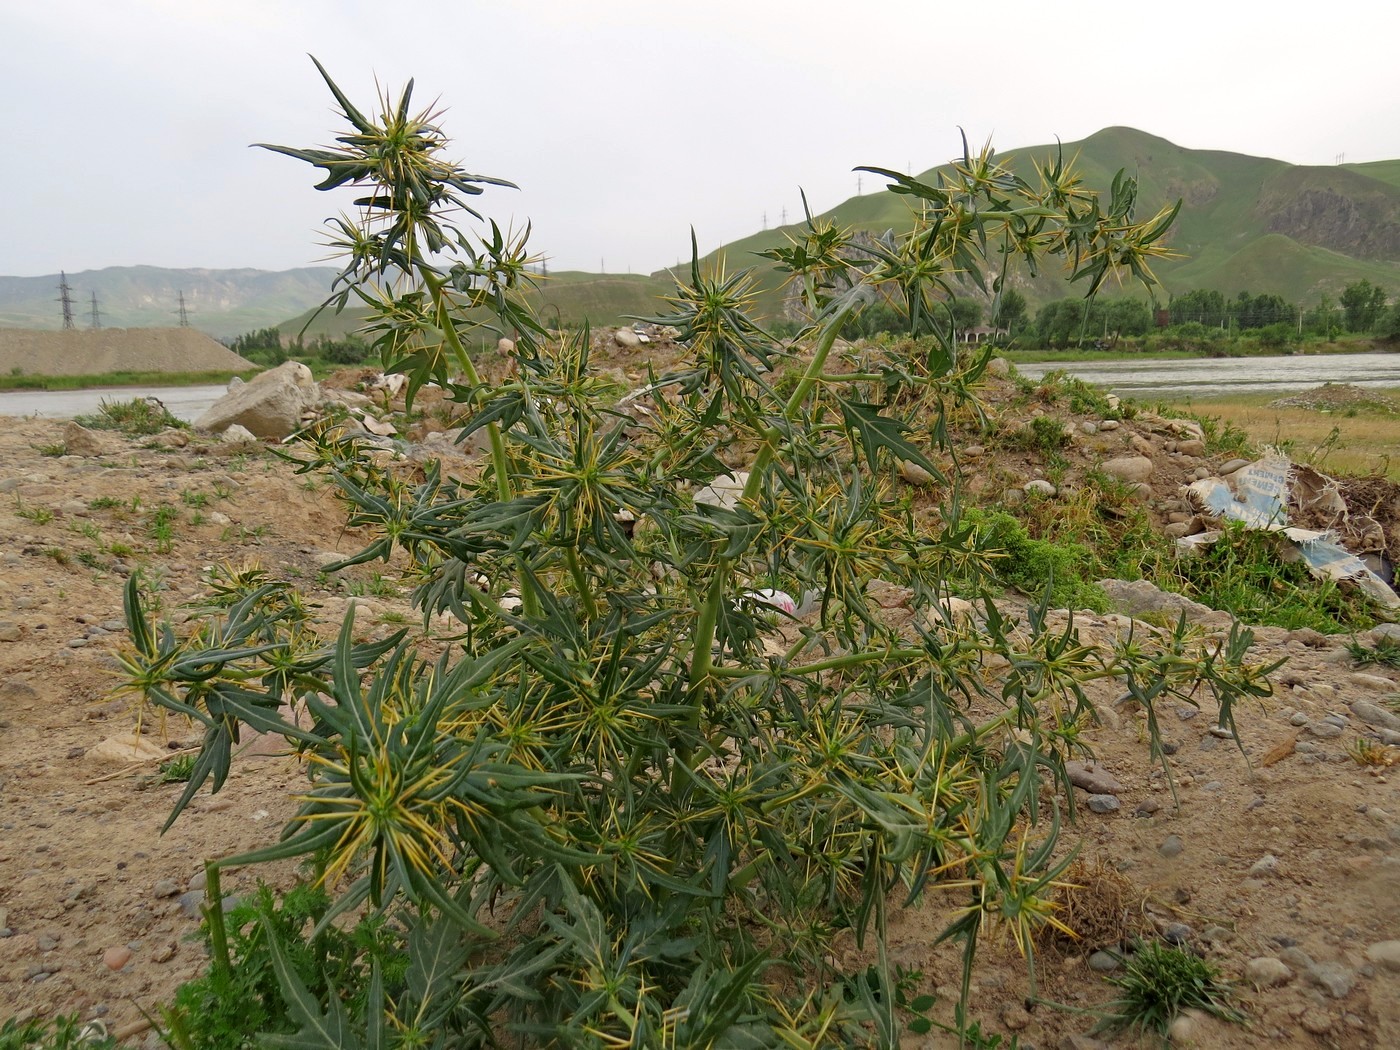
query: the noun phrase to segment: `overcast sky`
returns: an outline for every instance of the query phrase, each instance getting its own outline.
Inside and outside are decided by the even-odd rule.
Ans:
[[[377,83],[395,91],[411,76],[421,105],[439,100],[456,159],[475,172],[511,179],[521,190],[489,190],[479,203],[503,225],[534,221],[533,246],[557,269],[651,272],[687,255],[692,224],[703,251],[800,214],[799,186],[819,212],[857,193],[856,164],[922,170],[955,155],[960,125],[975,145],[990,137],[1000,150],[1084,137],[1107,125],[1130,125],[1190,148],[1225,149],[1306,164],[1400,158],[1400,8],[1391,0],[1334,0],[1326,5],[1232,1],[946,3],[941,0],[450,0],[42,0],[0,0],[0,84],[6,145],[0,152],[0,275],[28,276],[122,265],[282,269],[323,261],[321,221],[349,205],[345,197],[313,191],[313,168],[248,144],[319,145],[338,132],[329,97],[306,54],[315,54],[363,110],[371,106]]]

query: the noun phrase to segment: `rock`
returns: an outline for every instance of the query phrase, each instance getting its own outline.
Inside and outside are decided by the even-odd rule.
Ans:
[[[1306,731],[1320,739],[1331,739],[1341,736],[1345,730],[1333,723],[1322,720],[1307,723]]]
[[[171,941],[157,946],[151,954],[152,961],[156,963],[163,963],[167,962],[174,957],[177,951],[177,944]]]
[[[1256,877],[1272,874],[1277,870],[1279,862],[1277,857],[1271,853],[1267,853],[1253,864],[1249,870],[1250,875]]]
[[[1080,423],[1080,431],[1087,435],[1093,435],[1098,433],[1099,427],[1097,424],[1091,421],[1086,420]]]
[[[1069,779],[1072,784],[1093,794],[1103,794],[1116,795],[1124,790],[1123,786],[1111,773],[1096,765],[1075,760],[1065,762],[1065,769]]]
[[[23,630],[20,625],[10,621],[0,621],[0,642],[15,642],[20,641],[23,635]]]
[[[1201,439],[1192,438],[1183,440],[1177,442],[1177,452],[1184,455],[1198,458],[1204,456],[1206,451],[1204,442]]]
[[[1023,491],[1029,495],[1036,495],[1049,498],[1057,495],[1057,488],[1051,483],[1043,479],[1034,479],[1023,485]]]
[[[1110,972],[1117,969],[1121,963],[1118,956],[1109,952],[1100,950],[1092,953],[1088,959],[1088,967],[1097,972]]]
[[[1073,1033],[1062,1036],[1058,1046],[1058,1050],[1109,1050],[1111,1045],[1088,1034]]]
[[[1126,581],[1114,579],[1097,580],[1114,610],[1129,616],[1138,617],[1148,614],[1168,614],[1175,618],[1184,611],[1190,619],[1201,619],[1209,616],[1215,611],[1180,594],[1162,590],[1147,580]]]
[[[1383,641],[1400,642],[1400,624],[1392,623],[1383,623],[1378,625],[1371,630],[1371,644],[1375,645]]]
[[[1333,1026],[1332,1019],[1322,1010],[1315,1008],[1306,1008],[1299,1018],[1299,1024],[1308,1032],[1313,1035],[1322,1036],[1330,1032]]]
[[[1371,702],[1363,700],[1357,700],[1350,705],[1351,712],[1364,723],[1395,731],[1400,731],[1400,717]]]
[[[1383,969],[1390,971],[1400,971],[1400,940],[1391,940],[1373,943],[1366,949],[1366,958]]]
[[[1218,472],[1221,477],[1231,474],[1249,465],[1252,461],[1247,459],[1239,458],[1234,458],[1221,465]]]
[[[1349,676],[1349,680],[1352,684],[1368,689],[1385,692],[1393,692],[1397,690],[1397,684],[1390,679],[1377,675],[1358,672]]]
[[[188,447],[190,440],[189,434],[184,429],[168,428],[155,435],[152,439],[152,443],[160,447],[174,449]]]
[[[613,334],[613,341],[619,347],[626,349],[633,349],[641,346],[641,340],[635,331],[628,327],[623,327],[615,330]]]
[[[907,483],[921,487],[926,487],[934,485],[936,480],[928,470],[918,464],[908,460],[900,460],[898,466],[900,475]]]
[[[933,631],[954,624],[968,622],[974,618],[975,606],[964,598],[948,597],[939,600],[937,604],[921,610],[917,622],[924,630]]]
[[[501,337],[497,343],[497,352],[500,356],[507,357],[515,353],[516,345],[514,341],[505,337]]]
[[[1104,432],[1110,432],[1120,429],[1121,423],[1115,419],[1105,419],[1099,421],[1097,425],[1098,430]]]
[[[1120,807],[1120,801],[1115,795],[1103,793],[1090,794],[1086,802],[1089,808],[1093,813],[1105,814],[1117,811]]]
[[[745,471],[735,471],[728,474],[718,476],[706,486],[695,492],[694,499],[697,504],[701,503],[727,510],[732,510],[738,507],[741,494],[749,479],[749,473]]]
[[[1010,364],[1005,358],[999,357],[995,357],[989,360],[985,368],[985,374],[993,377],[1004,378],[1010,374]]]
[[[1246,964],[1244,970],[1245,979],[1256,988],[1274,987],[1285,983],[1293,978],[1293,971],[1279,959],[1271,956],[1262,956],[1249,960]]]
[[[1125,482],[1136,483],[1146,482],[1152,475],[1154,469],[1152,460],[1145,455],[1117,457],[1101,462],[1100,469],[1104,472]]]
[[[1145,799],[1134,808],[1134,817],[1144,818],[1152,816],[1159,811],[1160,805],[1155,799]]]
[[[1158,848],[1158,853],[1165,858],[1170,859],[1179,856],[1184,850],[1184,841],[1178,836],[1174,834],[1168,836]]]
[[[1169,943],[1178,946],[1189,942],[1194,937],[1194,930],[1187,924],[1176,922],[1167,925],[1162,931],[1162,937]]]
[[[195,429],[207,433],[222,433],[235,424],[242,426],[258,438],[283,439],[301,426],[303,413],[318,406],[322,400],[322,394],[308,366],[296,361],[289,361],[254,377],[251,381],[231,390],[218,400],[195,421]]]
[[[177,896],[181,893],[179,883],[172,879],[166,878],[157,881],[154,886],[152,892],[155,897],[160,898],[168,898]]]
[[[25,678],[17,676],[0,680],[0,703],[11,704],[17,704],[35,700],[40,694]]]
[[[168,750],[157,745],[145,737],[123,733],[105,739],[87,750],[84,756],[85,760],[98,764],[115,765],[128,765],[140,762],[157,761],[168,756]]]
[[[1012,1005],[1003,1009],[1000,1016],[1003,1025],[1009,1030],[1015,1032],[1024,1030],[1031,1022],[1031,1016],[1023,1007]]]
[[[1308,983],[1323,989],[1334,999],[1344,999],[1351,991],[1355,983],[1356,976],[1354,971],[1343,964],[1334,962],[1316,963],[1305,971],[1305,978]]]
[[[64,425],[64,446],[66,454],[84,457],[97,457],[106,453],[106,446],[101,435],[70,420]]]
[[[232,445],[245,445],[257,443],[257,438],[252,432],[242,425],[235,424],[228,427],[219,435],[219,439],[223,444]]]
[[[105,951],[103,957],[103,963],[110,971],[119,971],[131,960],[133,953],[130,948],[122,945],[110,948]]]

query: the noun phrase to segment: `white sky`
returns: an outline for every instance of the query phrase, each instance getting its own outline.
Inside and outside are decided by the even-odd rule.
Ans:
[[[703,251],[800,213],[799,186],[819,212],[857,192],[856,164],[922,170],[955,155],[961,125],[975,146],[990,136],[1000,150],[1083,137],[1107,125],[1130,125],[1190,148],[1226,149],[1308,164],[1400,158],[1400,7],[1391,0],[1334,0],[1326,5],[1238,0],[947,3],[937,0],[382,0],[0,0],[0,89],[5,145],[0,150],[0,275],[27,276],[121,265],[281,269],[324,261],[320,222],[348,205],[348,196],[315,192],[315,168],[247,145],[262,141],[301,147],[327,143],[341,128],[307,53],[315,54],[361,109],[369,110],[378,83],[395,91],[414,76],[418,104],[440,100],[456,156],[469,170],[513,180],[522,190],[491,189],[477,202],[503,225],[534,220],[532,243],[558,269],[651,272],[687,256],[692,223]]]

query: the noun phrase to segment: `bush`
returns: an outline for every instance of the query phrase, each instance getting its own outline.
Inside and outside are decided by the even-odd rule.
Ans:
[[[429,657],[407,630],[365,641],[349,612],[333,647],[308,641],[281,587],[248,577],[186,637],[150,623],[135,577],[125,591],[130,643],[121,689],[145,703],[199,717],[206,738],[172,822],[208,781],[221,786],[242,727],[283,733],[310,759],[302,810],[277,843],[221,864],[303,860],[332,897],[315,928],[283,928],[267,945],[280,999],[250,991],[270,1014],[259,1027],[341,1045],[751,1046],[791,1043],[895,1046],[901,1026],[887,931],[894,890],[911,905],[944,880],[964,901],[944,934],[965,944],[960,1031],[980,935],[999,926],[1030,954],[1059,872],[1058,822],[1042,819],[1088,706],[1082,681],[1112,675],[1145,705],[1212,692],[1221,707],[1268,688],[1242,660],[1251,639],[1240,629],[1206,654],[1181,633],[1091,659],[1073,631],[1048,630],[1037,606],[1022,625],[1004,618],[980,583],[995,542],[1027,586],[1069,586],[1077,552],[1028,539],[1012,519],[920,521],[888,491],[904,460],[938,472],[918,433],[946,442],[946,418],[966,405],[987,359],[962,360],[939,334],[882,349],[879,369],[841,374],[832,357],[841,327],[862,294],[893,293],[919,319],[935,290],[1000,258],[1001,219],[1014,205],[1056,199],[1077,177],[1061,164],[1042,169],[1056,185],[1035,190],[1009,178],[986,151],[936,189],[889,172],[899,190],[921,197],[919,227],[864,265],[853,261],[848,235],[817,220],[774,258],[806,291],[805,355],[793,361],[745,314],[751,279],[692,266],[671,297],[684,351],[641,426],[608,411],[584,336],[549,341],[525,294],[530,256],[522,239],[468,239],[447,217],[490,181],[455,167],[429,111],[413,117],[408,91],[371,120],[331,87],[353,129],[334,151],[273,148],[331,171],[323,187],[349,183],[369,204],[343,279],[366,301],[387,304],[374,324],[376,350],[402,363],[408,399],[435,380],[489,437],[490,465],[479,478],[451,479],[432,461],[395,474],[332,425],[308,430],[297,458],[332,479],[371,543],[336,568],[383,558],[408,562],[424,624],[446,618],[460,630]],[[1137,226],[1125,220],[1136,187],[1122,178],[1098,223],[1045,214],[1039,239],[1072,256],[1093,290],[1120,265],[1149,259],[1172,211]],[[943,630],[915,631],[872,600],[876,580],[929,607],[955,585],[980,596],[985,621],[950,644]],[[376,943],[329,951],[324,981],[291,961],[349,912],[380,919],[409,962],[401,983]],[[518,374],[488,386],[462,345],[482,317],[517,334]],[[712,506],[693,495],[728,475],[739,450],[748,468],[737,498]],[[309,729],[280,721],[286,694],[302,696],[314,721]],[[867,946],[877,965],[843,967],[836,940]],[[803,597],[808,620],[790,620],[775,588]],[[210,939],[215,967],[234,969],[215,924]],[[789,362],[799,375],[781,394],[770,381]],[[983,664],[1015,668],[1001,684],[987,684]],[[455,261],[421,254],[436,243],[457,246]],[[396,296],[377,285],[391,259]]]

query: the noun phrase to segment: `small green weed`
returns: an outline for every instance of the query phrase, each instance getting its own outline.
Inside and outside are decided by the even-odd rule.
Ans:
[[[115,1050],[117,1043],[100,1021],[80,1022],[77,1014],[59,1016],[48,1021],[32,1020],[21,1023],[11,1018],[0,1024],[0,1050]]]
[[[161,783],[187,782],[191,777],[196,759],[195,754],[185,754],[174,757],[159,766]]]
[[[199,492],[187,489],[181,492],[181,500],[184,505],[194,508],[206,508],[209,504],[209,497],[207,493]]]
[[[126,506],[126,501],[110,496],[99,496],[88,501],[88,509],[95,510],[123,508]]]
[[[58,564],[65,566],[70,563],[70,556],[68,552],[58,547],[48,547],[43,550],[43,555],[50,558]]]
[[[73,531],[93,541],[100,541],[101,529],[94,523],[89,521],[87,522],[76,523],[71,527]]]
[[[1119,997],[1109,1004],[1110,1013],[1100,1026],[1100,1030],[1130,1030],[1140,1036],[1152,1032],[1164,1037],[1176,1017],[1185,1009],[1194,1008],[1230,1022],[1244,1022],[1244,1014],[1230,1004],[1231,992],[1229,986],[1220,980],[1216,966],[1188,952],[1157,941],[1138,942],[1132,957],[1127,958],[1123,975],[1108,978],[1120,991]]]
[[[174,532],[173,523],[178,519],[178,511],[172,506],[163,504],[155,509],[148,524],[147,531],[154,541],[157,553],[168,553],[172,550]]]
[[[108,543],[106,548],[108,553],[117,558],[126,558],[135,555],[135,549],[128,543],[119,540],[115,540]]]
[[[169,428],[188,429],[189,424],[172,415],[157,400],[142,398],[135,398],[128,401],[101,401],[97,414],[77,416],[75,421],[90,429],[114,430],[133,436],[153,435]]]
[[[56,443],[46,443],[33,446],[38,453],[43,456],[53,458],[57,458],[66,455],[66,445],[61,442]]]
[[[32,522],[38,525],[46,525],[54,519],[54,512],[49,508],[25,506],[21,501],[17,501],[15,513],[18,517]]]
[[[101,559],[95,553],[88,551],[84,551],[79,553],[75,556],[76,560],[85,567],[95,570],[99,570],[103,567]]]
[[[1387,637],[1382,637],[1371,647],[1353,639],[1346,647],[1348,653],[1355,662],[1362,665],[1375,664],[1393,668],[1400,667],[1400,642]]]

